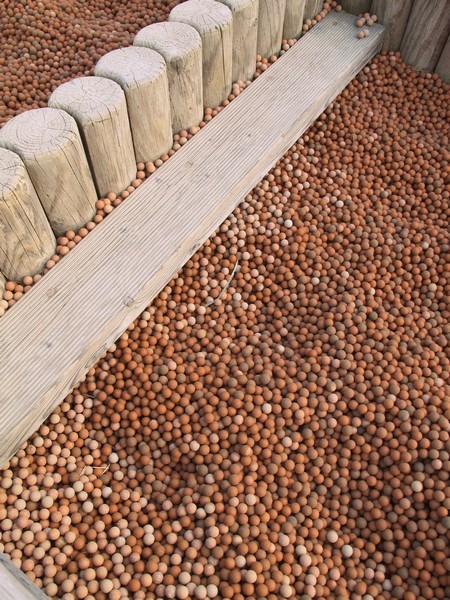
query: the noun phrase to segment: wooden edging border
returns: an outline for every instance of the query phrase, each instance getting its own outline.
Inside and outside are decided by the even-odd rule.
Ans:
[[[97,228],[0,320],[0,464],[4,464],[83,377],[89,369],[258,182],[381,47],[383,27],[376,25],[366,39],[357,40],[354,15],[331,13],[169,160]]]

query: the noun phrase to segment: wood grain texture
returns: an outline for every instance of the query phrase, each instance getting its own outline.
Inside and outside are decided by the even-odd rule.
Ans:
[[[286,5],[283,29],[283,39],[290,39],[299,38],[302,33],[302,28],[304,20],[305,0],[286,0]]]
[[[304,21],[308,19],[311,20],[320,12],[323,6],[323,0],[306,0],[305,4],[304,15]]]
[[[108,53],[99,59],[94,69],[94,75],[111,79],[121,86],[125,94],[135,153],[136,161],[141,162],[154,161],[170,150],[173,142],[168,80],[165,60],[159,53],[147,48],[135,46],[115,50]]]
[[[5,287],[6,279],[2,273],[0,271],[0,295],[4,293]]]
[[[169,160],[75,248],[15,305],[0,320],[0,464],[4,463],[44,420],[96,361],[160,291],[219,225],[380,48],[383,28],[377,24],[366,39],[357,40],[354,15],[331,13],[285,54]]]
[[[172,9],[169,15],[169,21],[181,22],[191,26],[200,34],[202,42],[203,99],[205,108],[214,108],[220,105],[228,96],[231,90],[232,82],[232,57],[233,27],[232,14],[228,7],[213,0],[189,0]]]
[[[9,280],[20,281],[27,275],[34,275],[42,270],[46,262],[55,252],[56,240],[48,220],[23,163],[18,155],[8,150],[0,148],[0,270]]]
[[[183,23],[171,22],[151,24],[139,31],[134,40],[134,45],[149,48],[159,53],[165,60],[167,69],[172,125],[173,134],[197,125],[202,121],[203,115],[202,45],[201,38],[197,31],[192,27]]]
[[[281,49],[286,0],[259,0],[258,33],[257,50],[257,54],[265,58],[267,58],[273,55],[278,55]]]
[[[125,189],[136,176],[136,164],[125,96],[124,92],[117,83],[102,77],[80,77],[63,84],[52,93],[48,103],[50,107],[64,110],[76,120],[81,134],[99,197],[111,192],[119,193]]]
[[[91,174],[75,120],[65,112],[49,108],[42,108],[24,112],[7,122],[0,132],[0,146],[10,149],[21,157],[54,232],[58,236],[71,229],[77,230],[94,217],[97,197]]]
[[[341,4],[342,4],[344,10],[349,13],[356,15],[362,14],[368,12],[370,13],[371,9],[372,0],[342,0]]]
[[[377,15],[378,21],[385,26],[385,36],[383,42],[383,49],[389,51],[389,50],[396,51],[400,49],[401,44],[413,3],[413,0],[373,0],[371,10],[373,14]]]
[[[434,71],[450,33],[450,2],[446,0],[429,0],[425,2],[415,1],[410,13],[407,26],[403,38],[400,49],[403,59],[410,65],[420,70],[429,71]]]
[[[450,36],[445,45],[435,70],[445,82],[450,82]]]
[[[3,600],[49,600],[47,596],[30,580],[26,577],[24,573],[8,558],[4,554],[0,552],[0,598]]]
[[[252,80],[256,69],[259,0],[216,0],[226,5],[231,10],[233,17],[233,59],[232,76],[233,82]]]

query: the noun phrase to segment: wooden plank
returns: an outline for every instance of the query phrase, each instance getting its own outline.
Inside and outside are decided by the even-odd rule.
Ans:
[[[450,37],[449,37],[443,50],[438,63],[435,70],[445,82],[450,82]]]
[[[385,33],[383,43],[383,50],[399,51],[412,6],[414,0],[373,0],[371,11],[378,17],[378,21],[385,26]]]
[[[434,71],[444,47],[450,32],[450,2],[446,0],[429,0],[425,2],[414,1],[400,49],[403,59],[410,65],[424,71]]]
[[[49,600],[47,596],[30,580],[26,576],[23,572],[18,569],[10,559],[0,552],[0,596],[1,600]]]
[[[229,214],[380,48],[384,27],[375,24],[367,38],[358,41],[354,15],[331,13],[313,29],[155,173],[124,203],[96,228],[0,320],[0,464],[4,463],[43,421],[96,361],[159,292]]]

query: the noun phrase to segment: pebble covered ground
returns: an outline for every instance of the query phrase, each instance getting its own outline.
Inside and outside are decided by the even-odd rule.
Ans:
[[[434,75],[412,71],[397,55],[379,55],[368,65],[242,203],[114,345],[0,474],[0,548],[51,597],[65,600],[230,599],[445,600],[450,597],[450,324],[449,89]]]

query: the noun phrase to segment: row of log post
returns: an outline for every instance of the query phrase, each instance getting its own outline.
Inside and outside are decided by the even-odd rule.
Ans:
[[[94,76],[76,78],[58,87],[49,98],[48,107],[25,112],[11,119],[0,131],[0,296],[6,279],[18,280],[41,271],[55,251],[57,237],[70,230],[77,230],[93,218],[97,199],[111,192],[120,194],[136,176],[136,164],[153,161],[170,151],[174,134],[200,124],[206,107],[214,108],[227,98],[235,81],[250,81],[255,73],[257,53],[266,58],[279,53],[284,35],[293,38],[301,35],[304,19],[304,9],[308,8],[312,16],[321,10],[322,0],[188,0],[171,10],[168,22],[150,25],[137,33],[133,46],[112,51],[102,57],[95,66]]]

